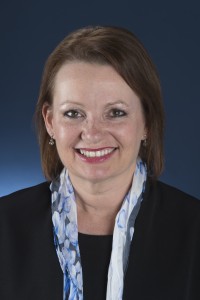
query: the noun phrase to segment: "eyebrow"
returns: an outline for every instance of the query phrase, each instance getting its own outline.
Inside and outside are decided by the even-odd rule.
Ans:
[[[115,105],[123,105],[127,107],[129,106],[127,103],[122,100],[118,100],[116,101],[110,102],[105,105],[105,107],[109,107]],[[63,101],[60,105],[61,106],[65,106],[63,105],[70,104],[77,105],[83,107],[84,107],[83,103],[75,101],[69,100],[65,100],[67,101]]]
[[[62,106],[68,104],[78,105],[83,107],[83,104],[80,102],[68,100],[64,101],[59,105]]]
[[[119,104],[124,105],[127,107],[128,107],[128,104],[125,102],[121,100],[117,100],[117,101],[107,103],[106,106],[107,107]]]

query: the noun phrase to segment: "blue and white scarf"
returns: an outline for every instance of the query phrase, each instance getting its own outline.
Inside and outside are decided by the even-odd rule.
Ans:
[[[78,242],[77,207],[74,192],[68,173],[67,169],[64,168],[60,175],[59,181],[53,181],[50,187],[52,192],[52,217],[54,232],[54,239],[57,253],[64,276],[64,283],[63,300],[83,300],[83,281],[80,252]],[[108,273],[107,292],[106,300],[121,300],[123,295],[124,276],[127,266],[130,247],[134,232],[134,224],[141,204],[143,193],[144,192],[147,173],[145,164],[138,157],[132,183],[131,189],[125,197],[121,207],[116,217],[113,235],[112,251]]]

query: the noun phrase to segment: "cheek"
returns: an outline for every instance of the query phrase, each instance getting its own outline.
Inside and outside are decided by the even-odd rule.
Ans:
[[[136,122],[128,124],[129,125],[119,127],[116,133],[119,137],[125,141],[129,142],[130,143],[134,141],[132,140],[137,140],[141,135],[142,130],[141,125],[139,126],[140,125]]]
[[[57,141],[57,143],[59,143],[63,145],[68,145],[73,144],[73,143],[79,136],[79,131],[76,127],[72,126],[67,126],[66,124],[62,125],[63,124],[58,124],[58,125],[54,127],[55,138]]]
[[[138,153],[140,148],[142,136],[143,135],[144,127],[140,122],[134,122],[136,123],[132,123],[127,126],[123,128],[119,128],[118,133],[118,139],[124,149],[125,150],[135,155],[137,153]]]
[[[57,141],[61,141],[66,139],[67,133],[68,132],[65,128],[58,126],[57,128],[56,126],[54,130],[55,134],[55,138]]]

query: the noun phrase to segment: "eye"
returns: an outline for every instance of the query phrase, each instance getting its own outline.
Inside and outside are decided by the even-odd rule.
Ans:
[[[128,114],[124,111],[119,109],[112,109],[110,112],[110,117],[112,118],[116,118],[125,116]]]
[[[65,116],[69,118],[75,119],[83,117],[82,116],[82,115],[79,111],[75,110],[71,109],[73,110],[69,110],[64,113],[64,117]]]

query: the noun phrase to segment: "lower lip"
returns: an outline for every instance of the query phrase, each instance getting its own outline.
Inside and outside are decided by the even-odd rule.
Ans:
[[[110,153],[100,157],[87,157],[83,155],[78,152],[76,152],[76,153],[82,161],[93,164],[97,163],[101,163],[107,160],[113,155],[116,150],[115,150]]]

